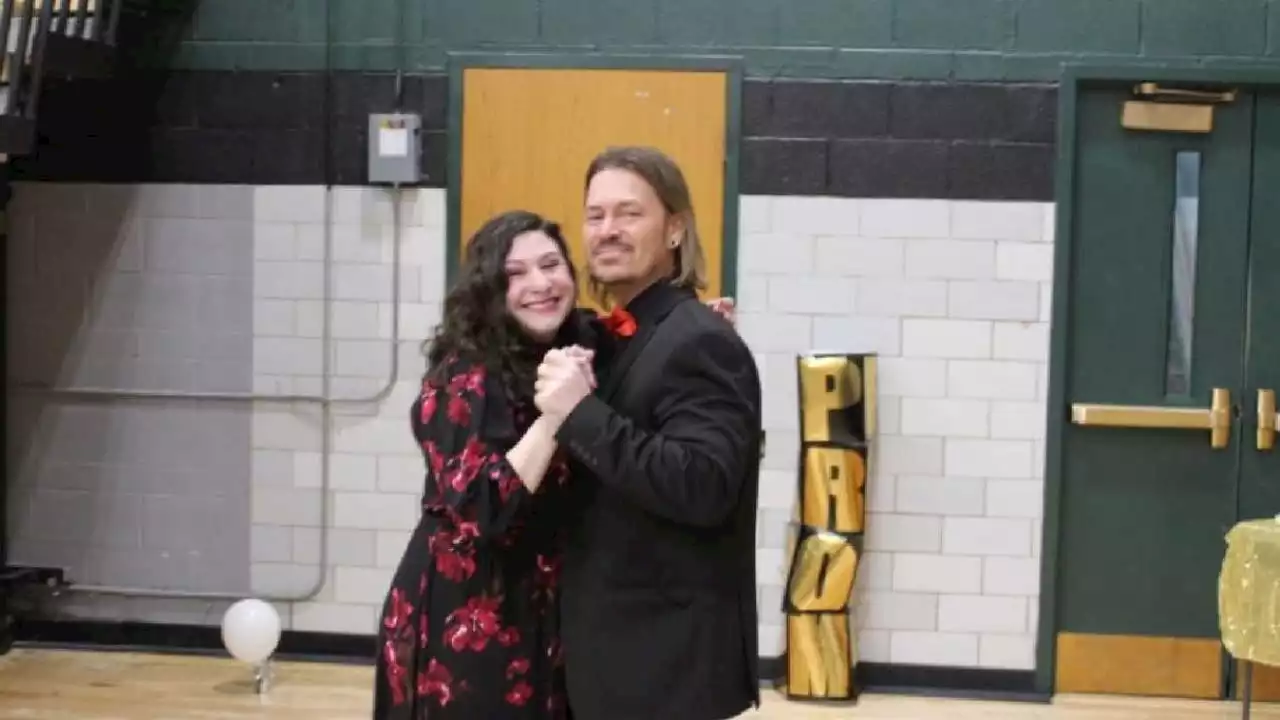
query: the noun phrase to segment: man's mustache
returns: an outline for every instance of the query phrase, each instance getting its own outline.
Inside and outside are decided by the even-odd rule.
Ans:
[[[619,238],[607,238],[599,241],[593,248],[593,252],[597,253],[603,250],[612,249],[626,249],[630,246]]]

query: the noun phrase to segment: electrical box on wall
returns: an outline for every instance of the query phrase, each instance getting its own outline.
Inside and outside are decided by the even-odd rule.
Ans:
[[[369,118],[368,137],[368,181],[372,184],[413,184],[420,181],[421,155],[421,116],[416,114],[390,113],[386,114],[371,114]]]

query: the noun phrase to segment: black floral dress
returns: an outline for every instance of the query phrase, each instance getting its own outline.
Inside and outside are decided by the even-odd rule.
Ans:
[[[412,409],[412,426],[429,467],[422,515],[394,577],[380,620],[374,719],[379,720],[539,720],[564,718],[567,713],[557,618],[560,544],[568,466],[559,454],[536,492],[530,494],[504,456],[537,416],[531,402],[511,402],[498,382],[479,366],[454,363],[443,386],[427,382]]]

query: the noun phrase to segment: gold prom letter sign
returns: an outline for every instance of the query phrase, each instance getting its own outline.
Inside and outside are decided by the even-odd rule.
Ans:
[[[856,636],[850,620],[850,603],[862,551],[865,526],[865,491],[875,427],[876,356],[823,354],[798,357],[801,434],[798,519],[783,609],[787,617],[786,688],[789,699],[856,700],[858,693],[854,680],[857,657]]]

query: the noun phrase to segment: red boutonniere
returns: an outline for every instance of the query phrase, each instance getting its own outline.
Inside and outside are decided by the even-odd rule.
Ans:
[[[600,318],[607,329],[609,329],[615,335],[626,338],[631,337],[637,331],[637,324],[633,315],[621,308],[615,308],[609,313],[600,313]]]

